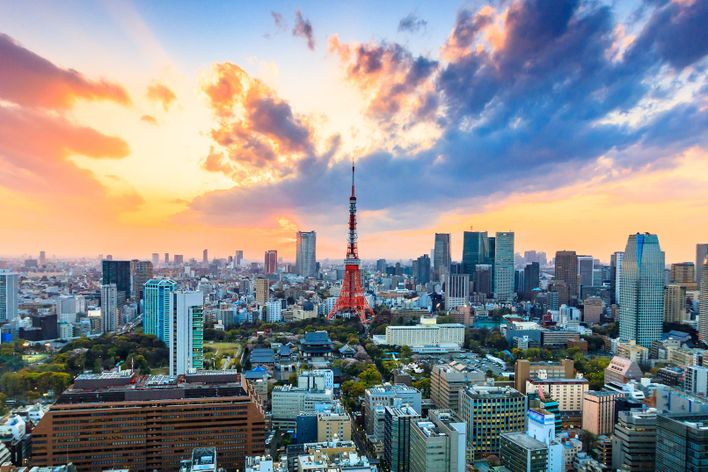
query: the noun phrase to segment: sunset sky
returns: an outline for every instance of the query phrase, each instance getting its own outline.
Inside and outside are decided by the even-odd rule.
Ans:
[[[149,257],[152,252],[182,253],[195,258],[207,247],[211,256],[224,257],[244,248],[246,259],[261,260],[265,249],[277,249],[286,259],[293,258],[295,230],[317,230],[319,257],[342,258],[345,248],[350,159],[357,161],[361,258],[412,258],[431,251],[434,231],[453,233],[453,259],[460,259],[462,230],[516,231],[516,251],[572,249],[607,261],[611,252],[624,249],[629,232],[657,232],[668,263],[695,259],[695,243],[708,241],[708,2],[699,0],[649,1],[513,1],[485,2],[190,2],[64,1],[0,2],[0,202],[3,257],[46,251],[57,256]]]

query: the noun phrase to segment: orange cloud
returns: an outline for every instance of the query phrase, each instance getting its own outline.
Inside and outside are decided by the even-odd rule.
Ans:
[[[164,111],[168,111],[173,102],[176,100],[176,96],[173,91],[166,86],[160,83],[156,83],[149,86],[147,90],[147,96],[149,99],[162,105]]]
[[[295,162],[306,156],[314,155],[313,131],[307,118],[295,114],[288,103],[277,96],[275,92],[259,80],[253,78],[237,65],[228,62],[215,65],[212,75],[203,87],[217,122],[211,133],[214,144],[203,165],[206,170],[225,173],[239,183],[248,183],[278,179],[291,173]]]
[[[434,75],[437,69],[437,62],[421,56],[415,57],[407,50],[398,44],[354,43],[348,44],[342,43],[337,35],[329,37],[329,51],[338,55],[340,60],[345,67],[347,79],[358,87],[364,94],[369,114],[384,123],[392,123],[397,117],[400,124],[434,118],[438,103],[433,84]]]
[[[125,105],[130,104],[130,99],[126,91],[120,86],[107,81],[92,81],[85,78],[77,71],[58,67],[49,61],[24,48],[7,35],[0,34],[0,62],[2,69],[0,76],[0,98],[25,106],[34,106],[46,108],[65,109],[71,107],[78,97],[89,100],[109,100]]]
[[[141,116],[141,121],[148,123],[148,124],[157,125],[157,121],[155,117],[151,115],[146,115],[148,114]]]

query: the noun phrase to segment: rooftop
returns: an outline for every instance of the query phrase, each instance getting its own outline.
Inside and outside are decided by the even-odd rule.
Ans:
[[[525,449],[532,450],[547,449],[548,446],[544,443],[524,433],[520,432],[509,432],[500,434],[502,439],[506,439],[513,443],[522,447]]]

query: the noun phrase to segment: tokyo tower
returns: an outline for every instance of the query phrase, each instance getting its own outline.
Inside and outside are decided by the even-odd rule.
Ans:
[[[356,224],[356,205],[355,182],[354,178],[355,172],[354,164],[352,161],[352,181],[351,194],[349,202],[349,232],[346,257],[344,262],[345,266],[344,278],[340,294],[334,306],[327,316],[328,320],[334,318],[337,313],[345,313],[356,314],[362,324],[367,324],[373,319],[374,315],[373,311],[366,300],[361,282],[360,261],[358,256]]]

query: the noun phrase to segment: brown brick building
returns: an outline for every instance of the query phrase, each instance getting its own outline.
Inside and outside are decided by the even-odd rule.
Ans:
[[[264,454],[265,428],[264,414],[245,381],[234,371],[203,371],[178,377],[162,376],[140,376],[126,372],[80,375],[73,386],[63,393],[34,430],[32,436],[32,465],[43,466],[73,462],[79,471],[99,471],[109,469],[129,469],[133,471],[178,470],[181,460],[190,458],[192,449],[200,447],[216,447],[219,467],[229,470],[243,470],[246,456]]]

